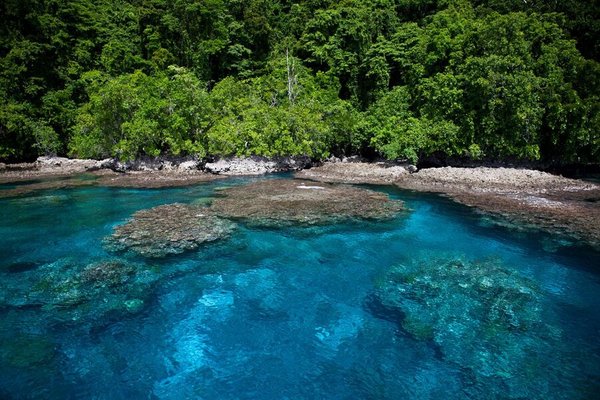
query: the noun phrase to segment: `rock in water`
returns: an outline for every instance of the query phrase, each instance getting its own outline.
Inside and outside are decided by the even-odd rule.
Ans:
[[[242,219],[256,225],[322,224],[351,219],[387,219],[392,218],[404,208],[401,201],[391,200],[386,194],[347,185],[316,184],[311,181],[274,179],[255,182],[248,185],[231,187],[220,191],[221,196],[214,200],[210,209],[217,215],[229,218]]]
[[[34,269],[38,267],[38,263],[34,262],[30,262],[24,261],[26,262],[17,262],[10,264],[6,266],[0,267],[0,271],[11,273],[18,273],[28,271]]]
[[[181,204],[177,203],[155,207],[151,209],[136,212],[131,220],[126,224],[116,227],[113,234],[105,239],[105,245],[109,250],[118,251],[130,251],[146,257],[163,257],[169,254],[178,254],[188,250],[193,250],[203,243],[213,241],[228,236],[234,228],[234,224],[211,214],[206,207]]]
[[[465,379],[472,381],[474,390],[484,391],[473,395],[494,398],[531,398],[546,393],[539,398],[552,397],[548,382],[570,381],[575,378],[559,366],[568,364],[569,355],[562,344],[562,330],[552,322],[552,313],[544,306],[543,294],[531,280],[520,276],[514,271],[491,262],[471,263],[456,259],[446,260],[433,260],[395,267],[386,277],[377,294],[380,305],[387,310],[392,320],[396,320],[405,331],[418,340],[433,341],[443,359],[459,366],[465,374]],[[503,393],[490,394],[502,387]]]

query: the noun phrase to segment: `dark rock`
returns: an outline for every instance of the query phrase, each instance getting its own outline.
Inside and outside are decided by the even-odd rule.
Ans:
[[[22,272],[29,271],[38,267],[39,264],[35,262],[16,262],[1,268],[0,271],[4,272],[13,273],[18,273]]]
[[[409,173],[415,173],[419,170],[418,169],[415,165],[409,164],[406,168]]]
[[[306,156],[292,156],[288,157],[281,157],[273,158],[277,166],[276,168],[277,172],[297,171],[310,168],[314,165],[313,161],[310,157]]]

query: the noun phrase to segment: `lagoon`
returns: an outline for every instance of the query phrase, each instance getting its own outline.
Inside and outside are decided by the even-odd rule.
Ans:
[[[130,189],[95,186],[41,191],[18,197],[0,199],[0,398],[295,399],[299,398],[364,399],[588,399],[600,392],[600,252],[539,231],[523,231],[492,225],[481,215],[441,197],[385,187],[369,187],[405,202],[407,211],[384,221],[350,220],[314,225],[257,226],[241,221],[229,236],[180,254],[157,258],[108,250],[104,239],[138,211],[168,203],[207,205],[225,187],[244,185],[267,179],[291,179],[286,174],[255,178],[234,178],[182,188]]]

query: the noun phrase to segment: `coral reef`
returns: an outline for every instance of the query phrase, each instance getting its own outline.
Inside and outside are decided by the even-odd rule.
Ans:
[[[18,185],[12,185],[7,188],[0,188],[0,198],[8,198],[31,194],[40,191],[58,189],[63,189],[95,185],[95,176],[88,174],[78,174],[80,175],[64,176],[57,176],[43,177],[43,179],[34,179],[18,181]],[[0,184],[9,183],[2,180],[7,177],[3,175],[0,175]]]
[[[505,398],[527,398],[534,394],[545,393],[548,389],[549,375],[553,375],[553,379],[571,379],[567,372],[555,370],[552,366],[565,365],[565,353],[561,351],[562,332],[559,326],[552,323],[551,313],[544,307],[543,294],[532,281],[495,262],[468,262],[458,259],[436,259],[395,267],[386,277],[377,294],[378,301],[400,325],[403,330],[418,340],[433,341],[442,358],[458,365],[465,374],[465,379],[471,380],[476,388],[503,388]]]
[[[84,265],[69,259],[62,259],[49,264],[45,264],[34,270],[25,271],[7,281],[0,295],[0,306],[20,310],[35,308],[41,308],[49,321],[68,322],[76,321],[98,323],[114,317],[140,312],[155,283],[162,277],[158,272],[139,264],[116,259],[111,259]]]
[[[136,212],[130,221],[125,224],[116,227],[113,234],[105,239],[105,247],[113,251],[130,251],[146,257],[163,257],[169,254],[176,254],[195,249],[200,245],[206,242],[211,242],[228,236],[236,226],[231,222],[220,218],[211,214],[209,209],[204,207],[174,203]]]
[[[600,208],[597,203],[600,198],[600,186],[591,182],[567,178],[533,170],[506,168],[456,168],[446,167],[425,169],[416,173],[403,175],[394,184],[400,188],[426,192],[434,192],[441,193],[460,203],[473,207],[488,216],[490,221],[512,228],[519,226],[532,230],[540,229],[567,240],[600,248]]]
[[[443,194],[457,202],[470,206],[488,216],[499,224],[510,228],[527,225],[527,230],[543,230],[575,244],[585,244],[600,249],[600,185],[588,181],[567,178],[540,171],[527,169],[478,167],[474,168],[461,168],[451,167],[422,169],[417,172],[414,166],[380,162],[373,163],[348,161],[344,162],[335,162],[329,161],[320,166],[296,172],[295,177],[322,182],[382,184],[393,184],[399,188],[423,192],[431,192]]]
[[[321,224],[350,219],[389,219],[398,214],[403,208],[403,202],[391,200],[386,194],[346,185],[316,184],[310,181],[274,179],[255,182],[248,185],[227,188],[220,191],[221,196],[214,200],[210,209],[216,214],[227,218],[242,219],[257,225]]]

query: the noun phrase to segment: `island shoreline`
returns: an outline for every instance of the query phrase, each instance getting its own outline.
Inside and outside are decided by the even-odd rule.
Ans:
[[[573,243],[588,245],[600,250],[600,185],[593,182],[563,177],[532,169],[476,167],[471,168],[451,167],[428,168],[413,172],[397,170],[383,163],[362,165],[358,164],[330,163],[313,169],[301,171],[295,175],[299,178],[323,182],[388,185],[407,190],[426,193],[434,193],[445,196],[456,202],[472,208],[486,217],[489,223],[514,229],[527,230],[542,230],[559,236]]]
[[[472,208],[488,217],[494,224],[515,227],[540,229],[563,236],[574,242],[588,244],[600,250],[600,185],[593,182],[569,178],[532,169],[497,167],[437,167],[418,170],[415,166],[386,161],[366,162],[356,157],[344,159],[331,159],[317,164],[306,157],[286,157],[271,159],[260,157],[239,158],[235,157],[207,160],[185,158],[140,160],[130,163],[120,163],[114,160],[80,160],[55,157],[41,157],[34,163],[17,164],[0,166],[0,184],[17,184],[0,191],[0,197],[13,197],[39,190],[89,185],[137,188],[159,188],[191,185],[230,177],[260,175],[279,172],[293,172],[296,178],[329,183],[386,185],[413,191],[439,194]],[[81,179],[82,174],[89,175],[89,179]]]

